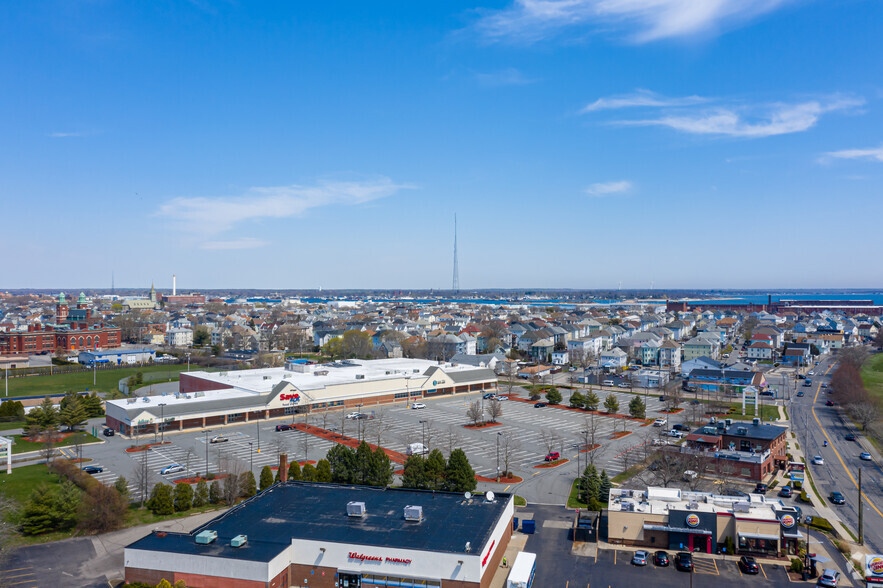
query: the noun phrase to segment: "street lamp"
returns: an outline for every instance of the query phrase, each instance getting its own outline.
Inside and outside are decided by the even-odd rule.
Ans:
[[[161,420],[160,424],[161,430],[160,428],[161,434],[161,443],[165,442],[164,441],[164,430],[165,426],[164,413],[164,407],[167,405],[164,403],[160,403],[159,406],[161,409]]]
[[[260,421],[257,421],[256,425],[257,435],[257,441],[258,447],[257,452],[259,453],[261,452],[260,445]]]
[[[188,352],[187,354],[186,352],[187,360],[187,372],[189,372],[190,364],[190,358],[191,354]]]
[[[426,456],[425,434],[425,427],[426,421],[424,420],[419,420],[419,422],[422,426],[422,455]]]
[[[502,434],[501,432],[497,432],[496,441],[496,469],[497,475],[496,479],[498,483],[500,480],[500,468],[499,445],[499,441]]]
[[[250,450],[250,471],[254,472],[253,467],[253,459],[254,455],[253,448],[253,442],[249,442]]]
[[[211,431],[207,429],[205,431],[205,437],[206,459],[205,458],[206,465],[206,478],[208,478],[209,468],[209,462],[208,460],[209,450],[208,435]]]

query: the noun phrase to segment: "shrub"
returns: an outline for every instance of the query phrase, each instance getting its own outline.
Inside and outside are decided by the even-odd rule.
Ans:
[[[261,492],[273,485],[273,472],[270,466],[268,464],[262,468],[260,475],[259,484],[259,488]]]
[[[804,565],[802,559],[798,558],[791,558],[790,571],[792,572],[799,573],[803,571]]]
[[[841,540],[836,540],[835,544],[838,550],[849,559],[851,552],[851,548],[849,544],[845,541]]]
[[[49,471],[59,476],[68,480],[78,487],[83,490],[88,490],[100,484],[95,478],[81,470],[79,466],[67,459],[54,459],[48,466]]]
[[[197,484],[193,499],[193,507],[197,508],[204,506],[210,502],[208,485],[205,480],[202,480]]]
[[[219,482],[216,480],[211,483],[209,491],[209,502],[212,504],[218,504],[222,499],[222,495],[221,488]]]
[[[79,507],[80,528],[88,532],[103,533],[122,528],[128,507],[128,500],[126,495],[120,493],[116,488],[99,484],[87,491]]]
[[[59,487],[51,487],[43,483],[33,490],[23,510],[21,520],[21,530],[24,535],[36,535],[52,531],[64,531],[73,528],[76,523],[78,505],[80,501],[81,492],[69,482],[63,482]]]
[[[180,512],[187,511],[192,507],[193,499],[193,488],[188,483],[181,483],[176,485],[174,492],[174,507],[175,511]]]
[[[174,504],[171,486],[162,483],[158,483],[153,487],[152,495],[146,506],[155,514],[160,515],[168,515],[174,513]]]

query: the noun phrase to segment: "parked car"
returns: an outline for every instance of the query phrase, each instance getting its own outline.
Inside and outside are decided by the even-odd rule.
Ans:
[[[736,489],[731,488],[729,489],[725,489],[722,493],[722,495],[727,496],[747,498],[751,498],[749,494],[743,491]]]
[[[230,441],[228,440],[230,439],[222,435],[215,435],[217,436],[213,436],[210,440],[210,443],[213,444],[226,442]]]
[[[82,471],[88,474],[92,474],[92,475],[103,472],[103,467],[97,466],[85,466]]]
[[[838,571],[831,569],[824,569],[818,580],[817,585],[831,588],[835,588],[838,583],[840,578],[840,574]]]
[[[181,472],[185,471],[184,465],[179,464],[172,464],[165,467],[160,470],[160,474],[163,475]]]
[[[759,574],[759,566],[754,558],[749,556],[742,556],[739,560],[738,564],[740,568],[743,573],[752,574]]]
[[[622,388],[629,388],[631,387],[630,384],[623,382],[621,382],[617,384],[617,387]]]
[[[834,504],[841,505],[845,504],[845,498],[840,491],[832,491],[830,495],[830,501]]]
[[[538,402],[534,404],[534,408],[541,408],[547,406],[547,403],[545,402]]]
[[[655,427],[659,427],[663,426],[667,424],[667,419],[661,417],[654,420],[653,425]]]
[[[103,435],[108,437],[116,435],[114,430],[109,428],[105,428],[103,431]]]
[[[699,474],[695,471],[691,470],[687,470],[683,472],[683,480],[688,482],[697,478]]]
[[[496,394],[492,393],[487,393],[483,395],[483,399],[494,399],[496,396]]]
[[[781,497],[788,498],[792,497],[792,490],[791,486],[783,486],[778,493],[778,496]]]
[[[634,565],[643,566],[647,565],[649,554],[647,551],[639,550],[634,553],[631,563]]]
[[[604,380],[602,383],[603,386],[615,386],[615,382],[612,380]]]
[[[363,418],[362,414],[358,412],[353,412],[346,415],[346,419],[353,420],[358,420]]]
[[[804,396],[804,392],[801,390],[802,391],[798,391],[796,395],[798,397],[802,397]]]
[[[845,435],[844,439],[848,441],[856,441],[857,439],[856,435],[855,435],[851,433],[846,435]]]
[[[292,425],[288,424],[280,424],[275,426],[275,431],[279,432],[282,431],[287,431],[292,429]]]
[[[685,552],[678,552],[675,557],[675,566],[677,570],[692,572],[693,570],[693,565],[692,554]]]
[[[653,439],[652,444],[654,446],[664,446],[671,445],[669,441],[665,439],[661,439],[657,438],[658,439]]]
[[[828,406],[833,406],[835,405],[834,401],[833,401],[829,399],[829,400],[826,401],[825,405]]]
[[[812,376],[814,375],[814,371],[812,370],[810,370],[807,374],[808,376]]]
[[[812,461],[813,465],[824,465],[824,459],[819,455],[815,455],[812,459]]]
[[[688,432],[690,431],[690,427],[684,424],[675,424],[671,429],[683,432]]]
[[[868,452],[862,452],[859,456],[861,460],[866,461],[871,461],[872,457],[870,453]]]
[[[684,436],[684,433],[675,429],[673,429],[666,432],[664,433],[668,436],[680,439]]]
[[[559,459],[560,459],[560,454],[556,451],[552,451],[547,454],[544,459],[547,462],[555,461]]]
[[[411,404],[411,409],[425,409],[426,407],[427,406],[423,403],[417,402]]]
[[[668,554],[664,551],[657,551],[654,555],[654,563],[656,566],[665,567],[670,564],[670,560]]]
[[[797,378],[802,380],[806,379],[806,376],[802,374],[798,374]]]
[[[767,484],[763,483],[757,483],[755,488],[754,493],[761,494],[765,494],[768,490],[768,488]]]

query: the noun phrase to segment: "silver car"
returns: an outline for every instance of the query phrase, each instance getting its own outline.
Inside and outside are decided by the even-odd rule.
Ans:
[[[649,558],[649,552],[642,550],[640,550],[635,552],[631,562],[633,565],[642,566],[646,566]]]
[[[837,571],[832,569],[825,569],[822,573],[818,580],[817,585],[831,588],[835,588],[837,585],[841,574]]]

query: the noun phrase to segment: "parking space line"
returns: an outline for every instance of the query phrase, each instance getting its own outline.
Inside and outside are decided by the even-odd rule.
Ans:
[[[0,575],[10,572],[25,570],[34,569],[31,567],[25,567],[21,568],[17,568],[8,570],[4,570],[0,571]]]
[[[5,582],[7,580],[14,578],[19,578],[27,576],[31,576],[35,575],[35,572],[26,572],[28,573],[19,574],[11,576],[3,576],[2,580]]]
[[[761,562],[758,562],[759,567],[764,576],[765,579],[767,579],[767,575],[766,575],[765,571]]]

